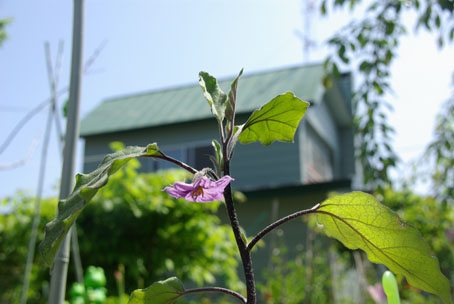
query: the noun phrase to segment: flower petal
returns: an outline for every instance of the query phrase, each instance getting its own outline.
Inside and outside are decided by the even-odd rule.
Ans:
[[[215,182],[217,188],[218,187],[222,187],[222,189],[226,189],[225,188],[230,182],[234,180],[233,178],[228,175],[226,175],[222,177],[222,178]]]
[[[173,185],[174,188],[179,191],[191,191],[196,188],[195,185],[191,184],[189,184],[181,182],[175,182]]]
[[[175,182],[172,186],[164,188],[162,191],[166,191],[172,196],[176,198],[184,198],[189,201],[196,202],[210,202],[223,199],[223,195],[225,187],[234,179],[227,175],[215,182],[204,176],[199,179],[193,184],[188,184],[181,182]]]
[[[193,190],[194,189],[192,184],[188,184],[181,182],[175,182],[172,186],[164,188],[162,191],[165,191],[170,195],[176,198],[178,198],[185,197],[187,194],[192,192]]]
[[[185,196],[183,195],[181,195],[181,193],[175,189],[171,187],[166,187],[161,191],[165,191],[170,195],[176,198],[180,198]]]
[[[203,189],[207,189],[216,187],[216,183],[210,180],[210,179],[206,177],[202,177],[196,182],[195,186],[201,186]]]

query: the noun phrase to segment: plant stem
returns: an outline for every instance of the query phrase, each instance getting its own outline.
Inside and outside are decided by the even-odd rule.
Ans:
[[[184,169],[193,174],[196,174],[198,171],[190,166],[178,160],[166,155],[162,152],[160,150],[160,153],[164,156],[158,156],[154,155],[150,156],[143,156],[145,157],[149,157],[162,159],[172,163]]]
[[[299,211],[290,215],[287,216],[271,224],[258,233],[248,245],[246,249],[250,252],[254,245],[268,233],[270,232],[279,226],[293,219],[303,215],[315,212],[320,206],[320,204],[316,205],[310,209]]]
[[[185,290],[184,292],[185,296],[187,294],[205,292],[218,292],[227,294],[237,298],[242,302],[240,303],[247,303],[245,298],[240,294],[234,291],[228,289],[217,287],[208,287],[204,288],[200,288]]]
[[[230,221],[235,238],[240,254],[242,261],[246,282],[247,292],[247,304],[256,304],[256,293],[254,275],[252,264],[251,256],[246,244],[241,235],[240,227],[239,223],[234,206],[232,197],[232,193],[230,183],[226,188],[224,192],[224,196],[227,210]],[[230,160],[226,157],[224,160],[224,171],[225,175],[229,175],[230,171]],[[227,145],[223,144],[224,151],[224,155],[226,155]]]

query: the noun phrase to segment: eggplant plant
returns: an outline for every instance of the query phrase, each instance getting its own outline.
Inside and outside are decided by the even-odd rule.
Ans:
[[[277,96],[252,113],[245,124],[235,125],[235,112],[239,79],[243,71],[233,80],[228,95],[223,91],[214,77],[204,71],[199,73],[199,83],[213,115],[218,123],[220,141],[213,140],[215,170],[208,168],[199,171],[160,150],[157,143],[152,143],[145,147],[131,146],[106,156],[97,169],[88,174],[78,174],[73,192],[66,198],[59,202],[57,216],[46,225],[46,235],[40,246],[40,251],[47,264],[51,266],[60,244],[78,216],[100,188],[106,185],[110,177],[131,159],[139,157],[149,157],[170,162],[193,174],[192,183],[176,182],[164,189],[169,195],[197,203],[207,203],[217,200],[224,201],[241,260],[245,278],[246,295],[221,287],[213,287],[186,289],[181,281],[175,277],[156,282],[147,288],[133,291],[128,304],[168,304],[188,294],[211,292],[228,294],[237,302],[251,304],[257,303],[257,297],[251,251],[262,238],[279,226],[293,219],[303,216],[315,215],[329,237],[335,238],[351,249],[360,249],[366,252],[371,262],[384,264],[392,273],[403,275],[412,286],[437,295],[446,303],[451,303],[450,283],[440,270],[437,258],[432,255],[429,247],[417,229],[401,220],[398,215],[370,195],[362,192],[353,192],[333,197],[308,209],[291,214],[270,224],[254,236],[248,239],[241,231],[233,200],[231,183],[234,179],[230,172],[232,157],[238,143],[245,144],[259,141],[266,147],[275,141],[292,142],[298,125],[309,107],[309,103],[301,100],[289,92]]]

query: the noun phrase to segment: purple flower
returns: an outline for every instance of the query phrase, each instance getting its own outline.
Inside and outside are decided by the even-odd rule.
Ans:
[[[210,202],[218,200],[222,200],[225,187],[234,179],[227,175],[214,182],[208,178],[204,176],[201,177],[191,184],[180,182],[175,182],[172,186],[164,188],[163,191],[167,191],[170,195],[176,198],[184,198],[189,201],[196,202]]]

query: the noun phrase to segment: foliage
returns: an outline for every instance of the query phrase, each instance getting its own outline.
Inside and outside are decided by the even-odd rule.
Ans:
[[[165,186],[188,177],[187,173],[177,170],[164,171],[153,174],[138,174],[136,171],[139,165],[137,160],[132,160],[112,178],[108,186],[102,189],[78,220],[78,228],[81,256],[84,263],[101,266],[105,271],[108,278],[112,278],[120,263],[125,266],[125,279],[127,292],[134,288],[142,288],[147,284],[170,274],[175,274],[184,281],[189,281],[199,286],[205,283],[215,283],[215,276],[224,277],[230,287],[236,289],[240,288],[236,271],[235,246],[228,226],[219,225],[219,220],[215,213],[220,204],[193,204],[173,198],[161,191]],[[115,282],[108,280],[109,295],[115,290]]]
[[[421,234],[431,236],[427,241],[434,254],[438,257],[440,265],[441,271],[449,277],[454,279],[454,262],[452,258],[454,253],[454,239],[449,239],[449,233],[452,229],[452,223],[454,223],[454,209],[452,205],[442,204],[434,198],[429,197],[425,198],[415,194],[409,189],[404,189],[401,191],[394,191],[388,187],[383,193],[383,203],[397,212],[403,220],[411,223],[420,230]],[[414,291],[404,287],[403,283],[400,290],[405,290],[403,297],[409,298]]]
[[[0,19],[0,48],[4,42],[8,37],[8,36],[5,29],[6,27],[11,21],[10,19]]]
[[[309,261],[307,252],[299,252],[295,257],[291,257],[290,254],[285,246],[276,247],[273,251],[269,268],[265,271],[264,276],[266,281],[257,286],[262,295],[262,299],[261,303],[283,303],[287,304],[308,303],[332,303],[330,271],[328,262],[328,251],[322,249],[323,241],[319,239],[313,248],[317,254]]]
[[[28,248],[27,244],[30,237],[32,220],[34,212],[34,206],[36,199],[28,195],[24,192],[18,192],[16,195],[3,199],[2,204],[7,211],[0,214],[0,284],[1,288],[0,297],[0,302],[12,303],[19,298],[23,279]],[[30,287],[28,294],[28,303],[42,303],[47,297],[46,291],[48,271],[39,266],[42,262],[38,255],[34,260],[34,264],[32,268]],[[43,238],[45,223],[51,220],[55,215],[55,207],[57,203],[57,199],[45,199],[41,201],[41,217],[39,223],[39,230],[38,238]]]
[[[359,192],[354,192],[331,198],[322,203],[316,211],[319,222],[323,225],[326,234],[337,239],[350,249],[361,249],[366,252],[371,262],[385,264],[393,273],[404,275],[409,283],[413,286],[438,295],[448,304],[450,300],[450,284],[440,271],[437,259],[432,256],[430,249],[418,230],[402,221],[393,211],[381,204],[373,197],[367,194]]]
[[[357,155],[363,166],[365,183],[374,186],[379,190],[390,181],[388,173],[389,169],[396,165],[397,157],[392,146],[392,135],[394,131],[387,120],[387,108],[392,108],[386,99],[386,94],[391,92],[390,75],[390,67],[395,57],[400,38],[408,31],[402,22],[403,12],[412,10],[417,13],[416,27],[422,26],[438,35],[438,46],[442,46],[445,40],[454,41],[454,24],[449,21],[454,19],[454,2],[449,0],[424,1],[416,0],[412,1],[390,0],[373,0],[369,4],[364,18],[358,21],[353,21],[339,31],[327,43],[337,51],[326,62],[326,67],[337,77],[339,73],[339,65],[358,65],[359,83],[353,97],[356,133],[359,141]],[[326,15],[328,3],[332,2],[335,7],[348,6],[352,9],[359,4],[361,0],[322,0],[320,8],[322,13]],[[329,85],[329,77],[325,83]]]
[[[444,103],[436,118],[436,124],[433,139],[426,151],[425,159],[432,163],[431,170],[431,179],[433,186],[432,191],[436,198],[442,202],[452,205],[454,202],[454,73],[453,76],[453,84],[452,82],[453,92],[451,98]]]
[[[214,282],[215,277],[225,280],[231,288],[241,289],[236,272],[237,263],[233,241],[228,227],[219,225],[219,219],[214,214],[220,204],[193,205],[173,199],[160,191],[163,186],[188,176],[181,171],[161,172],[157,175],[137,174],[138,162],[130,162],[123,171],[117,173],[110,186],[102,190],[88,209],[78,220],[79,242],[82,260],[85,265],[99,265],[105,268],[110,296],[116,293],[114,274],[121,262],[126,265],[126,277],[127,291],[143,286],[163,276],[174,273],[189,283],[197,285]],[[10,213],[0,215],[0,285],[2,289],[0,301],[11,302],[20,294],[35,199],[19,192],[15,197],[5,199],[2,203],[10,206]],[[41,303],[47,298],[48,270],[40,266],[43,262],[39,255],[34,260],[31,284],[28,297],[28,303]],[[38,239],[44,239],[44,227],[55,215],[57,199],[47,199],[42,201],[41,216]],[[74,278],[73,267],[69,267],[70,279]]]
[[[101,304],[105,303],[107,295],[107,291],[105,287],[106,283],[106,279],[103,268],[93,266],[89,266],[86,271],[84,278],[84,284],[77,282],[73,283],[70,289],[70,304]]]
[[[68,198],[59,201],[57,216],[50,222],[46,226],[46,234],[45,238],[40,245],[40,251],[45,261],[48,265],[52,265],[54,258],[61,243],[78,216],[88,203],[98,191],[98,189],[106,185],[110,176],[115,173],[130,160],[134,157],[155,155],[156,156],[162,156],[156,144],[149,144],[146,148],[136,147],[127,147],[126,149],[107,155],[96,170],[88,174],[78,174],[76,177],[76,182],[73,190]]]

